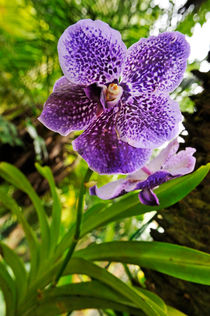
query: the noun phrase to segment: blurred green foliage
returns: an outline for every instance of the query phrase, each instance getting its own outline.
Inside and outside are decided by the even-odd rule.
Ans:
[[[24,144],[22,142],[21,140],[18,136],[16,126],[12,123],[5,119],[0,115],[0,142],[9,144],[12,146],[16,145],[20,146]]]
[[[92,0],[12,0],[0,0],[0,9],[1,13],[0,26],[0,43],[1,47],[0,54],[1,65],[0,84],[0,114],[12,107],[22,111],[26,108],[32,109],[33,116],[37,116],[40,111],[42,105],[48,96],[56,79],[61,76],[61,71],[58,63],[57,50],[57,41],[65,28],[81,19],[87,18],[96,19],[101,19],[120,31],[123,39],[128,47],[141,38],[149,35],[150,31],[154,28],[155,22],[164,15],[168,13],[168,22],[160,27],[160,31],[164,31],[171,26],[172,17],[178,17],[177,28],[184,33],[191,34],[192,28],[197,22],[204,23],[209,6],[209,0],[204,2],[201,6],[199,11],[194,15],[194,11],[186,12],[183,16],[178,13],[176,6],[176,1],[170,1],[168,9],[164,9],[154,1],[150,1],[112,0],[108,1],[100,0],[96,1]]]

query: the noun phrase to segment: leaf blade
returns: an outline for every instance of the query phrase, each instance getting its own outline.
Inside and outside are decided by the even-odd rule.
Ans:
[[[53,200],[52,216],[52,220],[50,228],[51,240],[51,252],[53,252],[57,244],[58,238],[59,240],[59,236],[61,221],[61,205],[60,200],[57,193],[53,175],[50,168],[47,166],[42,167],[40,164],[36,163],[35,165],[40,174],[44,177],[45,177],[49,184]]]
[[[113,261],[134,264],[136,264],[142,267],[150,268],[157,271],[188,281],[194,282],[207,285],[210,285],[210,254],[189,248],[168,243],[159,242],[127,241],[118,241],[92,245],[85,249],[76,252],[74,256],[84,258],[87,260],[106,261]]]
[[[157,189],[155,191],[160,201],[160,205],[156,206],[150,206],[144,205],[139,202],[138,195],[134,193],[129,194],[97,214],[96,212],[94,220],[88,222],[84,215],[84,220],[81,235],[83,236],[91,230],[109,223],[113,221],[128,217],[134,216],[156,210],[156,211],[170,206],[176,203],[182,199],[194,189],[205,177],[208,173],[210,168],[210,164],[201,167],[194,172],[188,175],[174,179],[163,184]]]
[[[1,289],[3,293],[6,305],[6,316],[15,316],[16,304],[16,298],[15,285],[14,281],[11,277],[9,273],[7,271],[4,265],[0,262],[0,283]]]
[[[5,193],[0,187],[0,199],[4,206],[14,214],[17,216],[17,219],[22,226],[23,229],[27,239],[29,247],[31,260],[30,273],[30,279],[33,279],[35,276],[39,266],[39,247],[37,239],[33,231],[23,215],[21,209],[18,205],[14,199],[5,194]]]
[[[160,201],[160,206],[149,206],[141,204],[136,193],[131,193],[109,205],[101,203],[97,203],[99,207],[86,211],[83,217],[83,221],[81,227],[81,237],[85,236],[88,233],[94,229],[100,227],[117,220],[130,217],[135,216],[149,212],[159,210],[170,206],[176,203],[184,197],[196,187],[205,177],[208,173],[210,168],[210,164],[201,167],[195,171],[195,172],[183,177],[175,179],[161,185],[155,192],[157,194]],[[67,248],[71,241],[73,229],[73,226],[69,231],[64,237],[58,246],[56,252],[55,257],[59,258],[63,252]],[[176,194],[173,193],[175,189]]]
[[[16,255],[17,254],[6,245],[1,242],[0,243],[0,253],[7,264],[9,265],[13,272],[15,277],[16,292],[17,300],[21,299],[24,295],[26,291],[27,285],[27,273],[24,265],[20,258]]]
[[[19,189],[26,193],[30,198],[36,210],[40,224],[41,234],[42,238],[41,255],[42,258],[45,258],[48,253],[49,249],[50,241],[50,233],[47,218],[40,199],[28,180],[22,172],[11,164],[5,162],[1,162],[0,165],[0,176],[12,184]]]

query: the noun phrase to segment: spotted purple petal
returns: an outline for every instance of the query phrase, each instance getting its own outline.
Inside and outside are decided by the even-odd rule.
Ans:
[[[165,142],[170,140],[178,134],[179,130],[178,124],[183,119],[177,102],[173,101],[168,95],[160,93],[162,94],[146,94],[130,98],[124,104],[122,103],[118,117],[116,127],[121,140],[135,147],[142,148],[156,148],[160,146]]]
[[[97,196],[102,199],[112,199],[118,197],[131,191],[137,190],[141,190],[139,194],[139,199],[143,204],[152,205],[158,205],[159,203],[158,199],[152,189],[167,181],[182,175],[189,173],[194,170],[195,163],[195,159],[193,155],[196,149],[187,147],[186,149],[176,154],[179,145],[177,140],[173,140],[167,147],[162,150],[156,158],[155,158],[148,164],[136,172],[127,176],[125,179],[120,179],[114,182],[109,183],[99,188],[95,186],[90,189],[91,194]]]
[[[53,88],[53,92],[63,92],[61,91],[67,90],[72,87],[73,84],[64,76],[62,76],[62,77],[58,79],[55,83]]]
[[[76,150],[88,163],[90,168],[99,173],[104,174],[120,173],[124,174],[133,172],[144,165],[149,158],[152,150],[133,147],[123,141],[119,140],[115,128],[115,124],[116,116],[115,109],[113,109],[108,112],[103,113],[87,128],[85,132],[76,139],[73,143],[74,150]]]
[[[98,102],[97,98],[90,98],[86,96],[85,89],[79,86],[72,85],[64,76],[56,82],[54,87],[54,91],[49,97],[44,106],[44,108],[39,118],[40,122],[41,122],[48,128],[65,136],[71,132],[71,131],[84,129],[96,118],[96,114],[98,109]]]
[[[139,182],[136,187],[136,189],[143,189],[148,188],[152,189],[169,180],[175,178],[169,172],[165,171],[157,171],[151,175],[144,181]]]
[[[175,155],[179,147],[179,144],[177,138],[176,138],[168,144],[165,148],[160,151],[158,155],[154,158],[145,166],[134,173],[131,174],[126,177],[132,181],[141,181],[146,180],[147,177],[159,170],[163,169],[163,167],[169,160],[173,155]],[[164,170],[167,171],[167,169]]]
[[[165,182],[174,178],[176,178],[169,173],[169,172],[162,171],[158,171],[148,177],[145,181],[139,182],[136,188],[141,189],[139,196],[140,202],[144,204],[153,206],[154,205],[159,205],[159,201],[157,197],[153,191],[151,190],[154,188]]]
[[[124,43],[122,42],[120,33],[112,28],[107,24],[99,20],[93,21],[89,19],[81,20],[75,24],[67,28],[59,39],[58,45],[59,61],[64,74],[72,83],[79,85],[90,85],[94,83],[102,84],[111,82],[115,79],[118,79],[121,72],[122,65],[124,61],[127,49]]]
[[[144,38],[130,47],[127,54],[126,60],[123,67],[122,76],[122,81],[125,83],[130,83],[134,94],[144,93],[148,93],[156,91],[171,92],[179,85],[183,77],[184,72],[186,68],[186,61],[190,50],[189,45],[186,41],[184,35],[178,32],[165,32],[156,37],[152,36],[146,39]]]

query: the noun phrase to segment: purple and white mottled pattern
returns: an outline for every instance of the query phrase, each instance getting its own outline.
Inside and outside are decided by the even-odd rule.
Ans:
[[[64,74],[72,83],[79,85],[90,85],[94,83],[103,84],[114,81],[114,79],[118,79],[120,75],[122,66],[126,55],[126,47],[122,40],[119,32],[109,27],[109,25],[99,20],[93,21],[89,19],[85,20],[81,20],[75,24],[67,28],[59,39],[58,46],[59,61]]]
[[[124,142],[119,139],[118,138],[115,128],[115,124],[116,114],[113,108],[111,110],[100,115],[98,119],[93,122],[83,134],[78,137],[73,143],[73,147],[87,162],[90,168],[101,174],[109,174],[120,173],[124,174],[133,172],[145,164],[145,163],[149,158],[151,153],[150,149],[135,148]]]
[[[126,60],[123,66],[122,75],[122,82],[124,82],[131,85],[134,94],[149,93],[157,91],[168,92],[172,92],[180,83],[183,77],[184,72],[186,68],[186,61],[189,55],[190,49],[189,45],[186,41],[184,35],[178,32],[165,32],[156,37],[152,36],[147,39],[144,38],[130,47],[127,53]]]
[[[146,94],[127,99],[126,103],[121,103],[120,111],[117,118],[116,127],[121,140],[137,148],[157,148],[167,141],[168,141],[177,136],[179,132],[179,123],[182,119],[182,117],[178,103],[174,101],[166,94],[159,94]]]
[[[156,187],[165,182],[174,178],[184,175],[193,171],[196,162],[195,157],[193,157],[195,150],[194,148],[187,148],[175,154],[178,149],[178,144],[177,140],[174,140],[164,149],[160,152],[158,156],[151,161],[147,166],[142,168],[136,172],[132,174],[127,176],[125,179],[121,179],[107,184],[99,188],[95,186],[90,189],[90,195],[96,195],[100,198],[106,200],[115,198],[132,191],[137,190],[141,190],[139,194],[139,198],[141,203],[149,205],[158,205],[159,203],[158,198],[152,190]]]
[[[148,158],[151,149],[156,148],[175,137],[178,133],[178,125],[182,118],[178,105],[175,101],[171,100],[168,93],[174,90],[181,81],[186,65],[186,61],[189,54],[189,46],[182,34],[178,32],[165,32],[156,37],[153,36],[147,39],[142,39],[127,50],[125,45],[122,41],[120,33],[102,21],[86,19],[68,27],[61,36],[58,43],[58,51],[60,64],[64,74],[55,84],[53,92],[46,102],[42,113],[39,119],[46,127],[63,135],[67,135],[72,131],[82,129],[86,131],[74,143],[74,147],[89,164],[92,169],[101,173],[130,173],[135,171],[143,165]]]
[[[137,188],[141,190],[139,193],[139,198],[140,202],[144,204],[153,206],[155,205],[159,205],[159,200],[155,193],[154,193],[152,189],[168,181],[177,177],[179,175],[175,176],[171,175],[169,172],[163,171],[157,171],[148,177],[145,181],[139,182],[139,185],[138,183]]]
[[[71,87],[75,85],[73,84],[64,76],[62,76],[62,77],[58,79],[55,83],[53,88],[53,92],[62,92],[62,90],[67,90],[71,88],[73,88]]]
[[[77,86],[73,85],[67,81],[65,77],[63,77],[56,82],[54,87],[54,91],[49,97],[45,104],[39,120],[41,122],[48,128],[63,135],[68,135],[72,131],[84,129],[96,118],[96,114],[98,109],[99,103],[97,99],[90,100],[86,95],[84,88]]]
[[[173,178],[175,176],[170,175],[170,173],[166,171],[156,171],[156,172],[150,175],[146,180],[139,182],[136,186],[136,190],[140,189],[142,190],[148,188],[152,189],[169,180]]]

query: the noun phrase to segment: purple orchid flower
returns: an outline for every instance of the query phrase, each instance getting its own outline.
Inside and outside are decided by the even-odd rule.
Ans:
[[[55,84],[53,92],[46,102],[42,113],[39,119],[46,127],[63,135],[68,135],[71,131],[86,130],[73,143],[73,147],[88,163],[90,168],[102,174],[123,173],[130,173],[136,171],[147,162],[151,154],[151,150],[174,138],[178,133],[178,124],[182,118],[178,104],[169,97],[169,92],[173,91],[181,82],[186,66],[186,61],[189,54],[189,46],[182,34],[178,32],[165,32],[156,37],[152,36],[147,39],[143,38],[127,50],[119,32],[109,27],[109,25],[99,20],[93,21],[88,19],[80,21],[66,29],[60,38],[58,44],[59,61],[64,74]]]
[[[179,144],[176,139],[160,152],[158,156],[151,161],[148,165],[142,168],[136,172],[128,176],[124,179],[120,179],[116,181],[107,184],[97,189],[97,185],[90,188],[90,195],[96,195],[103,200],[112,199],[118,197],[132,191],[137,190],[141,190],[139,194],[139,198],[141,203],[148,205],[159,205],[159,201],[157,197],[153,191],[154,188],[167,181],[186,174],[191,172],[194,170],[196,159],[192,156],[196,150],[193,148],[188,147],[184,150],[178,152]]]

